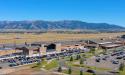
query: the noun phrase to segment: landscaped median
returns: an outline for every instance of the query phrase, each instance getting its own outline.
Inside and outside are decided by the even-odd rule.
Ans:
[[[82,67],[95,70],[102,71],[108,71],[112,69],[104,68],[100,68],[92,66],[88,66],[83,64],[82,65],[78,64],[72,64],[72,66],[78,67]]]
[[[124,71],[120,71],[120,74],[118,75],[125,75],[125,69]]]
[[[58,67],[58,61],[55,59],[48,61],[47,60],[43,60],[42,62],[34,64],[32,67],[33,68],[39,69],[42,68],[48,70]]]
[[[122,71],[118,71],[121,73],[118,75],[125,75],[125,68],[124,66]]]
[[[50,62],[45,65],[44,66],[43,68],[47,70],[48,70],[58,67],[58,61],[55,59],[51,60]]]

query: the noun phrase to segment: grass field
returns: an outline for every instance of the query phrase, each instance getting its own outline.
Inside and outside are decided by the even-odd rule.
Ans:
[[[72,40],[87,39],[101,38],[106,37],[114,37],[119,36],[125,34],[125,32],[123,33],[105,33],[91,34],[63,34],[65,33],[61,34],[55,33],[50,33],[36,34],[27,34],[29,33],[25,34],[18,34],[14,33],[6,34],[8,33],[4,34],[6,33],[2,34],[1,32],[0,37],[0,44],[9,43],[20,43],[29,42],[30,44],[30,42],[45,41],[56,41],[63,40],[61,41],[66,40]]]
[[[120,75],[125,75],[125,66],[123,71],[120,71]]]
[[[58,67],[58,61],[57,60],[53,60],[48,64],[46,64],[44,68],[47,70],[48,70]]]
[[[78,70],[72,70],[72,71],[71,75],[80,75],[80,71]],[[83,71],[83,75],[94,75],[92,73],[84,72]],[[62,73],[68,74],[68,70],[63,70]],[[69,73],[69,75],[70,75],[70,74]]]

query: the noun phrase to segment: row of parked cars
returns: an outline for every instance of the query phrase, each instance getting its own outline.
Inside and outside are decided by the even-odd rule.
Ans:
[[[32,63],[39,62],[41,61],[41,57],[37,56],[38,57],[25,57],[21,56],[23,57],[17,57],[9,59],[6,61],[8,62],[10,67],[18,66]]]
[[[80,50],[81,49],[74,49],[72,50],[68,50],[60,53],[50,54],[42,56],[28,57],[24,56],[20,56],[7,59],[4,59],[0,61],[0,62],[5,63],[9,63],[10,68],[11,67],[23,65],[37,62],[40,62],[42,58],[46,58],[48,60],[55,58],[63,57],[68,56],[70,56],[74,54],[78,54],[84,51]]]
[[[104,60],[107,61],[110,57],[111,59],[112,64],[119,64],[119,60],[121,59],[125,60],[125,51],[123,50],[121,51],[112,52],[111,54],[107,54],[100,56],[95,56],[98,57],[94,60],[97,62],[101,62],[99,61]]]
[[[114,64],[119,64],[120,63],[119,60],[123,60],[121,59],[125,60],[125,51],[118,51],[113,53],[110,55],[115,57],[114,61],[113,59],[112,62]]]
[[[74,49],[76,50],[67,50],[67,51],[55,54],[50,54],[43,57],[46,57],[47,61],[48,60],[55,58],[68,56],[72,56],[74,54],[78,54],[83,53],[85,52],[79,49]]]

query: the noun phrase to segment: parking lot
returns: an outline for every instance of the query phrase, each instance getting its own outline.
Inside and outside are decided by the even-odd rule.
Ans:
[[[50,59],[57,58],[58,59],[60,57],[70,56],[74,54],[78,54],[85,51],[78,49],[71,49],[73,50],[68,50],[60,53],[50,54],[41,56],[37,56],[31,57],[21,56],[10,58],[0,60],[0,66],[1,68],[14,67],[24,65],[35,63],[41,62],[41,59],[44,58],[47,60],[52,60]]]
[[[5,59],[1,61],[0,62],[0,67],[4,68],[11,67],[16,67],[29,64],[41,62],[42,60],[40,59],[45,58],[46,60],[50,60],[55,58],[58,59],[61,57],[64,58],[62,57],[68,56],[70,57],[71,56],[82,53],[86,53],[82,50],[78,49],[70,49],[72,50],[67,50],[60,53],[50,54],[41,56],[27,57],[22,56],[6,59]],[[103,68],[108,69],[114,71],[118,71],[119,67],[119,66],[121,63],[125,63],[125,51],[123,50],[119,51],[115,51],[114,53],[114,51],[110,53],[108,53],[97,55],[91,57],[86,59],[86,61],[84,61],[84,65],[90,66],[94,66],[98,68]],[[62,63],[62,66],[64,66],[64,63]]]
[[[33,63],[40,62],[41,61],[41,57],[13,57],[15,58],[4,59],[0,61],[0,67],[3,68],[12,67],[24,65]]]
[[[116,70],[115,71],[119,69],[119,65],[122,63],[125,63],[125,51],[118,51],[116,52],[109,53],[105,54],[101,54],[96,56],[94,56],[90,58],[85,61],[85,64],[89,66],[93,66],[101,68],[107,68],[112,70]]]

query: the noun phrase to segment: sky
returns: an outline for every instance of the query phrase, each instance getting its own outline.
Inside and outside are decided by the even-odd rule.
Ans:
[[[125,27],[125,0],[0,0],[0,19],[1,21],[6,20],[11,20],[9,21],[17,20],[15,21],[26,20],[45,20],[50,21],[67,20],[80,20],[85,22],[100,23],[107,23],[120,25]]]

